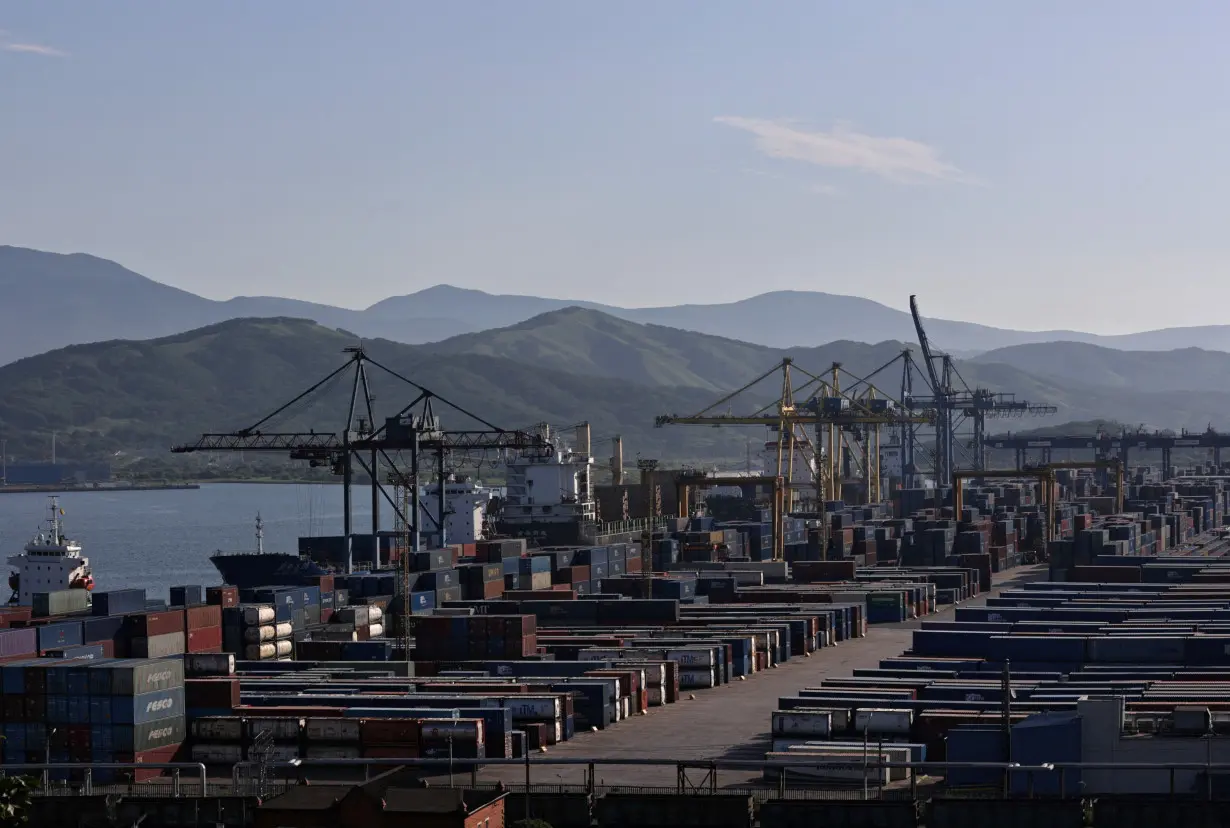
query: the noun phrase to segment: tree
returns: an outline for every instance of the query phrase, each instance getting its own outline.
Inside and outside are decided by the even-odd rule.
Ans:
[[[30,778],[6,776],[0,779],[0,828],[24,825],[28,822],[31,794],[34,784]]]

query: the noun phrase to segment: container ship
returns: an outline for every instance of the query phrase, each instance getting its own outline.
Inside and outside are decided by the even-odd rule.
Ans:
[[[449,543],[472,544],[482,539],[517,538],[526,540],[529,547],[594,544],[639,539],[641,531],[653,522],[642,521],[643,527],[628,521],[599,521],[592,482],[594,457],[568,446],[558,433],[544,432],[555,450],[547,457],[537,450],[506,459],[506,486],[490,488],[456,475],[422,489],[419,522],[424,547],[440,547],[439,523],[444,522],[444,537]],[[297,552],[265,551],[263,529],[258,515],[255,548],[249,551],[219,552],[210,558],[225,583],[247,588],[274,584],[301,585],[326,573],[345,574],[348,558],[363,570],[395,570],[402,549],[406,547],[409,530],[405,527],[377,534],[352,534],[348,551],[345,536],[317,536],[300,538]],[[444,485],[442,510],[439,486]]]

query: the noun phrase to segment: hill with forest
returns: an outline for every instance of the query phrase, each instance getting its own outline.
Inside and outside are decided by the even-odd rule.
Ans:
[[[360,344],[376,363],[434,393],[436,411],[450,428],[475,428],[475,421],[447,407],[448,400],[502,428],[524,428],[543,421],[559,427],[590,421],[596,456],[605,455],[605,438],[622,434],[629,459],[638,453],[676,462],[743,458],[747,445],[766,436],[757,429],[652,426],[657,414],[691,414],[711,407],[718,413],[752,413],[780,394],[780,376],[771,370],[789,356],[795,393],[803,397],[839,361],[845,388],[869,375],[885,395],[900,393],[902,343],[889,341],[871,345],[840,341],[816,348],[773,349],[728,339],[632,323],[591,310],[563,309],[478,337],[462,336],[431,345],[412,346],[322,326],[308,320],[287,318],[233,320],[147,341],[119,340],[63,348],[0,367],[0,434],[7,436],[9,457],[28,460],[47,457],[53,431],[61,458],[84,459],[112,458],[119,466],[138,457],[166,459],[171,444],[190,442],[203,432],[234,431],[251,425],[345,363],[344,349]],[[989,430],[999,432],[1009,425],[1063,430],[1063,423],[1108,420],[1170,429],[1230,426],[1230,392],[1192,389],[1178,394],[1034,373],[1001,361],[955,361],[956,370],[966,383],[1059,407],[1053,419],[990,423]],[[264,430],[341,430],[351,386],[339,375],[312,396],[260,426]],[[416,388],[375,367],[371,377],[377,420],[398,410],[418,393]],[[724,397],[768,371],[766,378],[739,396]]]

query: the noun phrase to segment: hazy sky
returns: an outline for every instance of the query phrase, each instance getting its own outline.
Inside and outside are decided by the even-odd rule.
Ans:
[[[150,277],[213,297],[274,293],[353,307],[439,283],[636,305],[727,301],[777,288],[861,294],[900,308],[917,292],[928,315],[1020,328],[1066,327],[1109,332],[1230,321],[1230,239],[1226,219],[1230,193],[1230,3],[1129,0],[1002,2],[748,2],[629,0],[622,2],[312,2],[58,2],[0,4],[0,243],[110,257]]]

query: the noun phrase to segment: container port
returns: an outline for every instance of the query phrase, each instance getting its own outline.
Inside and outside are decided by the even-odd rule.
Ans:
[[[552,808],[553,824],[677,824],[685,812],[707,824],[764,826],[830,819],[852,824],[918,824],[918,802],[930,802],[926,824],[944,824],[952,796],[994,821],[991,802],[1080,805],[1083,797],[1134,794],[1215,799],[1230,761],[1223,734],[1230,726],[1230,602],[1225,469],[1131,466],[1096,440],[1092,459],[1021,448],[1016,468],[989,469],[985,452],[994,449],[976,415],[1023,404],[950,389],[904,403],[845,385],[835,365],[806,404],[795,406],[789,359],[765,375],[781,378],[784,390],[771,415],[662,416],[660,425],[776,425],[775,467],[755,475],[666,468],[642,459],[640,484],[616,476],[596,493],[588,425],[573,431],[448,431],[426,406],[376,423],[370,415],[348,434],[212,434],[179,451],[279,451],[336,469],[346,506],[342,535],[301,539],[298,554],[265,551],[258,517],[255,552],[220,552],[212,559],[228,584],[174,586],[166,602],[132,589],[94,593],[80,545],[67,538],[53,500],[49,527],[15,558],[14,605],[0,610],[0,672],[6,765],[45,774],[47,790],[84,794],[193,791],[243,800],[243,824],[309,824],[299,811],[327,812],[333,822],[397,795],[408,807],[510,815]],[[499,451],[509,483],[497,497],[446,472],[443,458],[462,452]],[[351,463],[365,458],[375,513],[370,534],[353,526]],[[645,512],[603,521],[599,504],[640,486]],[[958,411],[974,411],[976,465],[959,468]],[[881,430],[899,436],[900,466],[882,465]],[[925,473],[911,447],[930,428],[932,469]],[[378,528],[381,502],[397,515],[394,532]],[[367,358],[358,350],[349,362],[366,388]],[[419,487],[419,470],[433,468],[433,486]],[[1071,822],[1072,809],[1037,817]],[[409,452],[411,476],[391,456]]]

